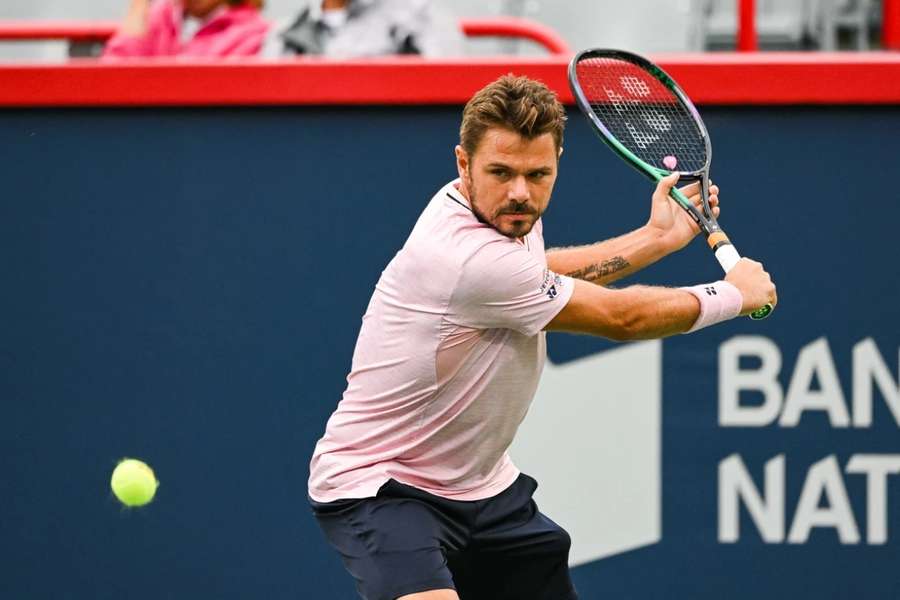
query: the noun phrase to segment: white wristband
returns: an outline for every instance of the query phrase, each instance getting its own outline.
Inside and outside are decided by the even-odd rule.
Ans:
[[[686,333],[690,333],[711,325],[734,318],[739,315],[743,304],[743,298],[741,292],[732,284],[723,280],[689,287],[679,288],[694,295],[700,301],[700,313],[694,324]]]

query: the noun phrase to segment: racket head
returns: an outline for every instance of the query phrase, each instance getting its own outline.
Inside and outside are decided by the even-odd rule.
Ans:
[[[711,160],[711,146],[709,136],[697,109],[673,79],[657,65],[639,55],[616,49],[592,49],[579,52],[569,64],[568,80],[577,104],[606,144],[623,159],[639,171],[656,181],[675,171],[679,172],[682,181],[706,180]]]

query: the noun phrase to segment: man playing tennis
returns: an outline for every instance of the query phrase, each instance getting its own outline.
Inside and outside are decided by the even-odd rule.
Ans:
[[[549,202],[562,149],[565,109],[543,84],[521,77],[505,76],[479,91],[464,108],[456,159],[459,179],[444,186],[427,205],[405,244],[383,272],[365,314],[345,392],[312,457],[309,491],[314,513],[328,541],[338,550],[362,597],[371,600],[566,600],[576,597],[567,566],[570,536],[539,511],[532,498],[537,482],[517,470],[506,453],[535,393],[545,356],[545,330],[558,330],[594,334],[617,340],[656,338],[692,331],[776,302],[775,286],[760,264],[743,258],[723,280],[683,289],[635,286],[612,290],[602,286],[640,269],[685,246],[699,232],[692,219],[667,196],[678,175],[662,179],[653,195],[650,219],[643,228],[591,246],[545,251],[540,218]],[[696,183],[683,189],[693,202],[701,203]],[[718,189],[712,185],[710,203],[718,215]]]

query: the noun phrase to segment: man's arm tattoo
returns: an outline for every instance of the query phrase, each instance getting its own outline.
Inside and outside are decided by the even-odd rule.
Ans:
[[[595,283],[607,276],[630,267],[630,263],[620,255],[615,257],[605,260],[598,264],[592,264],[580,269],[567,273],[568,276],[590,282]]]

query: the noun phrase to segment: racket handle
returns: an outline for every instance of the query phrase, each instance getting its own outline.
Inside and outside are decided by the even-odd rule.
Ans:
[[[721,246],[714,251],[715,256],[723,270],[726,274],[738,263],[741,257],[732,244],[728,243]]]
[[[716,258],[726,274],[738,263],[741,257],[733,245],[727,239],[724,234],[719,233],[720,237],[713,242],[713,235],[709,236],[710,245],[714,248],[714,253]],[[772,304],[769,303],[750,313],[749,318],[753,320],[761,320],[769,316],[773,310]]]

